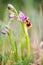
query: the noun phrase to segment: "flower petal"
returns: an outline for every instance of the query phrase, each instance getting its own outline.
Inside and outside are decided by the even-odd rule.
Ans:
[[[19,20],[25,21],[26,17],[21,11],[19,14]]]

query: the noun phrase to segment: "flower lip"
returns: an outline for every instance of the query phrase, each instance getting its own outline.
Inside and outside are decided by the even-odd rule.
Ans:
[[[31,23],[29,22],[25,25],[30,26],[31,26]]]
[[[30,29],[32,26],[31,22],[28,20],[26,23],[27,28]]]

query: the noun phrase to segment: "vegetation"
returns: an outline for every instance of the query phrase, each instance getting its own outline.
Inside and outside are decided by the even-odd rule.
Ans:
[[[10,0],[0,0],[0,65],[43,65],[43,0],[12,0],[14,1]],[[12,4],[9,4],[10,3]]]

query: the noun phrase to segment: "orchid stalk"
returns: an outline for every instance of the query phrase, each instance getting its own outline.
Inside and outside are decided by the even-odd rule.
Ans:
[[[17,17],[19,21],[21,21],[22,28],[25,35],[25,39],[26,39],[26,46],[28,51],[28,56],[30,56],[30,41],[29,41],[29,36],[28,36],[27,28],[33,27],[32,26],[27,16],[26,16],[21,12],[18,15],[17,10],[11,4],[8,4],[8,9],[14,12],[15,17]],[[25,43],[24,44],[25,45]],[[13,14],[12,14],[13,15]],[[13,16],[12,17],[13,17]],[[24,50],[24,49],[23,50]]]
[[[24,34],[25,35],[26,43],[24,43],[24,47],[26,44],[27,52],[28,50],[27,55],[28,58],[30,55],[30,41],[29,36],[27,31],[27,27],[30,28],[32,27],[32,25],[27,17],[28,16],[25,16],[21,11],[19,14],[19,20],[21,20],[21,23]],[[20,50],[22,50],[22,54],[24,49],[24,48]],[[21,46],[23,46],[22,43]]]
[[[29,39],[29,35],[28,35],[27,29],[30,29],[32,27],[32,25],[28,17],[24,15],[22,12],[20,12],[18,13],[17,10],[11,4],[8,4],[8,10],[9,10],[9,22],[7,23],[7,26],[5,26],[5,30],[2,31],[2,34],[4,34],[4,35],[7,34],[9,38],[10,41],[10,44],[11,44],[11,49],[12,49],[12,57],[14,57],[13,60],[14,61],[14,58],[15,58],[16,62],[18,62],[18,58],[19,60],[24,60],[25,61],[25,59],[27,59],[30,58],[30,39]],[[19,57],[19,55],[18,55],[18,49],[17,48],[16,40],[15,40],[12,38],[11,32],[12,32],[11,29],[9,28],[11,21],[14,17],[16,17],[18,21],[19,20],[22,26],[22,29],[24,34],[25,40],[22,45],[22,39],[23,37],[22,38],[20,38],[20,42],[21,44],[20,45],[21,45],[21,57]],[[26,57],[23,57],[24,48],[26,48],[27,51],[27,54]],[[21,35],[21,34],[20,34]],[[15,57],[16,57],[16,58]]]
[[[22,28],[25,35],[26,43],[25,42],[24,45],[26,44],[26,46],[28,51],[27,55],[28,54],[29,57],[30,55],[30,40],[29,42],[30,38],[29,40],[29,34],[28,36],[26,25],[24,23],[20,23],[22,24]]]
[[[14,53],[16,49],[15,48],[15,44],[12,37],[10,32],[9,31],[8,35],[10,42],[12,49],[12,50]]]

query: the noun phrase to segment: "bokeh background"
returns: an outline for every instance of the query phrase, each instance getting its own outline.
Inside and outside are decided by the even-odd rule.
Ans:
[[[43,41],[43,0],[0,0],[0,54],[2,52],[2,47],[1,46],[3,45],[3,42],[5,42],[4,40],[5,40],[5,37],[4,36],[2,36],[1,32],[2,29],[4,24],[8,22],[8,9],[7,9],[7,6],[9,2],[10,4],[12,4],[16,9],[19,12],[19,11],[22,11],[24,14],[27,15],[30,19],[32,24],[32,28],[28,30],[28,33],[30,38],[31,46],[32,46],[32,48],[35,48],[36,49],[39,45],[41,41]],[[20,26],[20,23],[18,23],[18,26],[16,22],[14,23],[14,19],[13,22],[11,23],[11,27],[12,29],[15,30],[15,33],[17,33],[15,34],[15,37],[17,36],[17,38],[19,38],[19,33],[20,31],[17,30],[19,29]],[[7,39],[8,42],[7,43],[9,42],[8,39]],[[17,40],[18,43],[19,41]],[[16,20],[15,20],[16,21]],[[21,29],[20,30],[21,30]],[[4,38],[3,38],[4,37]],[[34,46],[33,46],[34,45]]]

